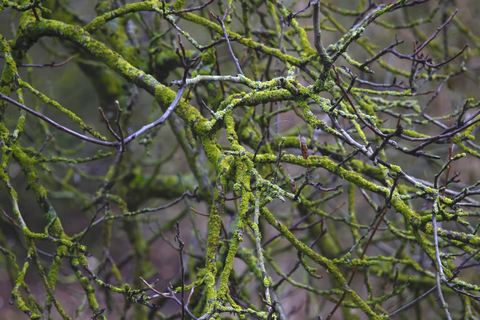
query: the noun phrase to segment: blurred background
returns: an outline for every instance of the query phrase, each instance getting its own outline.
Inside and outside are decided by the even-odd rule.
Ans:
[[[163,115],[152,96],[122,79],[96,60],[81,53],[69,43],[55,38],[42,38],[28,52],[23,64],[60,63],[72,59],[60,67],[18,68],[21,78],[80,117],[86,124],[113,141],[98,108],[102,108],[113,126],[117,113],[113,101],[118,99],[124,111],[131,114],[124,132],[131,133]],[[428,108],[435,117],[447,115],[457,110],[466,98],[480,99],[480,29],[478,22],[480,2],[476,0],[442,1],[433,0],[383,16],[366,30],[362,37],[375,45],[375,53],[391,44],[396,38],[406,41],[396,49],[405,55],[412,52],[416,40],[424,41],[458,8],[456,18],[434,42],[435,48],[448,48],[448,52],[434,61],[440,61],[457,52],[468,42],[470,46],[461,57],[453,61],[448,68],[455,71],[463,64],[467,71],[451,78]],[[190,211],[191,206],[199,213],[208,214],[209,204],[189,199],[166,210],[125,221],[114,221],[107,255],[120,269],[123,283],[139,283],[134,277],[132,237],[140,233],[150,248],[140,260],[148,265],[146,278],[159,281],[155,286],[164,292],[169,282],[179,285],[180,267],[173,221],[180,219],[180,235],[185,243],[187,263],[191,271],[199,268],[196,254],[201,256],[207,236],[208,218]],[[123,195],[129,211],[168,204],[182,193],[199,185],[192,175],[185,153],[179,145],[169,124],[142,139],[128,145],[127,159],[117,177],[121,181],[113,190]],[[68,236],[85,230],[94,216],[96,207],[92,203],[114,159],[112,155],[101,159],[77,164],[61,162],[38,165],[39,179],[49,191],[48,197],[61,220]],[[109,43],[111,47],[132,55],[141,69],[149,71],[164,84],[180,79],[183,71],[176,55],[168,54],[167,47],[174,44],[177,32],[151,12],[144,12],[125,23],[125,29],[132,28],[138,39],[127,38],[132,42],[139,41],[140,51],[133,53]],[[44,156],[60,156],[74,159],[92,157],[100,151],[106,154],[112,150],[80,141],[27,115],[27,124],[20,140],[22,146],[32,148]],[[20,210],[31,231],[44,232],[46,221],[19,165],[11,161],[7,172],[18,195]],[[295,287],[283,285],[282,299],[291,319],[312,319],[323,310],[331,310],[335,304]],[[92,315],[86,306],[83,291],[68,264],[64,262],[57,284],[56,295],[69,315],[77,314],[77,319],[90,319]],[[96,1],[46,1],[45,6],[53,11],[50,18],[69,17],[64,22],[82,26],[94,19],[100,11]],[[16,306],[8,304],[13,286],[4,256],[0,254],[0,319],[20,319],[27,318]],[[430,181],[444,163],[398,156],[395,150],[388,150],[392,163],[409,167],[409,174]],[[6,218],[0,217],[0,245],[14,252],[20,267],[27,254],[21,234]],[[93,268],[105,262],[106,252],[102,242],[102,228],[94,227],[81,242],[88,247],[89,264]],[[347,12],[357,10],[358,0],[325,1],[328,12],[346,29],[355,23],[355,17]],[[41,103],[29,93],[25,93],[25,104],[67,127],[80,131],[74,122],[56,109]],[[452,171],[461,172],[461,186],[475,183],[479,178],[478,163],[467,157],[452,164]],[[259,42],[268,41],[262,35],[271,22],[267,6],[259,1],[251,1],[263,15],[251,20],[253,38]],[[7,8],[0,15],[0,34],[8,40],[15,39],[20,13]],[[284,239],[275,244],[277,263],[283,270],[289,270],[297,256]],[[46,292],[37,272],[32,266],[25,278],[33,295],[43,304]],[[180,19],[178,25],[189,32],[198,43],[207,44],[211,39],[210,31]],[[308,131],[294,112],[282,113],[278,120],[288,120],[300,126],[297,130],[292,123],[280,123],[278,134],[300,130],[304,134]],[[374,74],[359,73],[360,79],[389,84],[394,76],[375,63]],[[336,209],[339,217],[348,216],[345,193],[321,206],[329,213]],[[347,225],[329,221],[329,232],[345,244],[353,241]],[[286,205],[276,201],[268,208],[286,219],[300,217],[287,199]],[[217,48],[223,74],[233,74],[235,69],[224,43]],[[361,212],[358,223],[368,225],[374,213],[358,192],[357,212]],[[36,241],[44,267],[49,267],[55,247],[52,243]],[[326,21],[323,42],[325,47],[337,41],[343,35]],[[392,312],[423,291],[419,289],[400,299],[393,299],[386,304],[385,311]],[[147,30],[154,31],[168,32],[162,52],[154,52],[155,44]],[[359,44],[352,44],[347,53],[358,62],[372,57]],[[385,237],[385,241],[371,248],[368,255],[395,251],[395,242]],[[108,297],[119,308],[107,311],[107,318],[116,319],[122,314],[123,296],[112,294]],[[137,198],[134,188],[143,184],[135,179],[152,177],[151,193]],[[239,19],[242,3],[234,1],[235,12],[230,29],[244,35],[243,26]],[[0,189],[0,206],[7,214],[13,216],[9,193],[2,185]],[[409,71],[411,63],[387,54],[382,59],[396,68]],[[15,127],[19,111],[10,105],[6,110],[5,124],[11,131]],[[323,169],[314,176],[330,186],[342,183]],[[240,59],[245,58],[244,70],[247,76],[252,77],[244,47],[234,42],[233,46]],[[307,7],[308,1],[287,1],[282,5],[293,12]],[[407,318],[414,313],[438,312],[421,304],[400,316]],[[166,315],[180,310],[174,302],[166,301],[160,312]],[[312,25],[310,8],[296,20],[305,27]],[[443,145],[431,147],[428,151],[446,158],[449,149]],[[110,208],[115,215],[123,212],[122,204],[110,199]],[[285,169],[293,176],[301,174],[305,169],[285,164]],[[425,84],[419,91],[436,90],[441,82],[433,81]],[[434,129],[413,124],[411,128],[426,134],[435,133]],[[200,151],[205,170],[211,178],[214,170]],[[243,262],[236,260],[235,267],[237,277],[247,269]],[[422,107],[431,99],[432,94],[414,97]],[[277,233],[266,224],[263,231],[265,241]],[[93,35],[101,41],[108,41],[110,29]],[[478,269],[471,269],[470,282],[479,284]],[[431,17],[412,28],[403,28],[408,22]],[[218,143],[228,150],[228,141],[222,130]],[[194,97],[191,103],[208,115],[198,98]],[[396,120],[382,113],[390,128],[395,128]],[[317,140],[334,143],[333,139],[316,132]],[[223,217],[227,231],[234,218],[234,214]],[[114,277],[102,268],[105,281],[115,283]],[[256,281],[251,281],[248,288],[253,292],[261,291]],[[291,276],[299,281],[308,282],[308,277],[302,273]],[[219,15],[220,11],[215,1],[209,9]],[[362,276],[357,275],[355,287],[362,288]],[[453,312],[462,308],[459,300],[452,305]],[[263,56],[259,63],[264,69],[269,59]],[[259,305],[260,298],[256,294],[251,297],[253,303]],[[187,50],[195,50],[184,38],[183,42]],[[313,110],[319,119],[324,116],[318,108]],[[112,1],[114,7],[122,6],[124,1]],[[348,65],[341,57],[336,66]],[[308,30],[309,41],[313,44],[313,32]],[[305,243],[313,238],[306,232],[304,236]],[[275,280],[280,279],[270,268],[269,272]],[[333,319],[343,319],[342,313],[338,312]],[[398,219],[398,214],[391,211],[391,219]],[[245,246],[253,248],[255,243],[246,241]],[[52,310],[52,318],[59,319],[59,314]],[[289,149],[288,153],[300,154],[298,150]],[[156,66],[149,65],[154,54]],[[129,310],[125,318],[135,318]],[[307,80],[301,77],[300,82],[306,86]],[[245,113],[241,109],[237,115],[241,118]],[[317,273],[327,277],[322,268]],[[231,211],[238,204],[231,202]],[[378,0],[377,4],[392,2]],[[361,320],[366,316],[358,311]],[[285,25],[285,33],[292,28]],[[192,150],[200,146],[193,143]],[[409,80],[397,78],[397,82]]]

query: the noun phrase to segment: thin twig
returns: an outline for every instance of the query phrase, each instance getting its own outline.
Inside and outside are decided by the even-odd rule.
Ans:
[[[203,4],[203,5],[191,8],[189,8],[177,11],[172,11],[172,14],[178,14],[183,13],[196,11],[201,10],[213,2],[215,0],[210,0]]]
[[[52,125],[56,128],[78,138],[95,144],[111,147],[118,147],[118,142],[109,142],[88,137],[78,133],[72,130],[57,123],[44,115],[43,114],[33,110],[20,103],[1,93],[0,94],[0,98],[11,103],[18,107],[35,116]]]
[[[438,239],[436,219],[437,214],[438,210],[438,199],[435,199],[433,206],[432,215],[432,222],[434,237],[434,242],[436,262],[437,268],[436,277],[438,294],[440,299],[442,303],[442,306],[446,314],[448,320],[452,319],[449,312],[447,304],[443,296],[441,285],[441,280],[444,276],[442,263],[440,257],[438,245]]]
[[[232,49],[229,39],[228,33],[225,27],[224,21],[225,21],[227,15],[231,8],[229,7],[225,12],[223,17],[221,20],[220,17],[216,15],[211,12],[210,13],[220,24],[222,28],[228,47],[231,56],[236,66],[237,70],[237,75],[239,74],[244,75],[238,60],[235,55]]]
[[[185,299],[184,295],[185,291],[185,269],[183,257],[183,250],[185,245],[181,238],[180,237],[180,233],[179,222],[177,221],[175,226],[174,227],[175,231],[176,229],[176,234],[174,240],[178,243],[179,247],[178,250],[179,250],[181,269],[181,286],[182,290],[181,294],[182,320],[186,319],[185,318]]]
[[[60,63],[50,62],[52,63],[38,64],[20,64],[16,66],[18,67],[32,67],[36,68],[51,67],[60,67],[66,64],[70,61],[76,57],[77,56],[71,56],[66,60]]]

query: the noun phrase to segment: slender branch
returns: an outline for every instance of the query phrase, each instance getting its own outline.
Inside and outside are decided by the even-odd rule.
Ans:
[[[333,62],[331,58],[328,55],[322,43],[322,36],[320,26],[320,20],[321,0],[310,2],[313,6],[313,17],[314,39],[314,45],[319,55],[321,60],[324,65],[324,71],[329,69]]]
[[[224,35],[229,51],[230,54],[236,66],[237,70],[237,75],[239,74],[243,76],[244,75],[238,60],[235,55],[232,49],[230,42],[228,33],[225,27],[224,21],[225,21],[227,15],[231,8],[228,8],[225,12],[223,17],[222,19],[211,12],[210,13],[220,24],[222,28]]]
[[[82,140],[96,144],[111,147],[119,147],[118,142],[109,142],[88,137],[78,133],[72,130],[57,123],[44,115],[43,114],[33,110],[18,102],[1,93],[0,94],[0,98],[11,103],[12,104],[18,107],[35,116],[48,123],[56,128]]]
[[[52,63],[38,64],[19,64],[18,67],[32,67],[36,68],[53,67],[60,67],[66,64],[76,57],[77,56],[71,56],[66,60],[60,63],[50,62]]]

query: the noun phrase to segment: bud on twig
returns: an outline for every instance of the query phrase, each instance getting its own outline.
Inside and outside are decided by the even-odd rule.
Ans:
[[[302,153],[303,158],[306,159],[310,156],[309,155],[307,145],[307,141],[305,137],[299,134],[297,138],[299,139],[300,143],[300,149]]]
[[[295,194],[297,190],[295,182],[291,177],[292,176],[288,175],[290,185],[291,193],[294,194]]]

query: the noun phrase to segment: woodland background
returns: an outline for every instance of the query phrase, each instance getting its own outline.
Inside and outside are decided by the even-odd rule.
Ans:
[[[75,159],[99,156],[98,160],[73,163],[64,160],[48,161],[34,165],[39,180],[48,191],[48,199],[58,215],[66,235],[72,236],[85,230],[91,222],[106,214],[118,215],[127,212],[169,204],[187,191],[191,193],[199,186],[198,199],[188,196],[166,210],[110,221],[110,230],[96,225],[80,241],[87,249],[88,264],[102,280],[121,288],[126,282],[136,289],[146,288],[138,277],[139,273],[160,291],[165,292],[170,282],[177,288],[181,286],[181,267],[175,225],[179,220],[179,235],[185,245],[183,254],[187,285],[197,280],[205,266],[205,247],[208,236],[208,218],[217,177],[214,167],[188,129],[183,130],[184,121],[175,117],[180,132],[173,132],[170,122],[129,144],[121,163],[112,176],[110,171],[115,160],[115,150],[79,140],[27,114],[26,125],[19,139],[22,147],[31,148],[30,158],[41,149],[41,156]],[[102,108],[114,131],[117,112],[114,101],[118,100],[128,118],[123,126],[125,136],[164,114],[152,95],[123,79],[97,59],[87,55],[67,41],[52,37],[43,37],[28,50],[28,55],[20,62],[27,64],[60,63],[75,56],[62,66],[36,68],[18,67],[18,76],[39,91],[74,113],[110,141],[115,141],[98,109]],[[428,109],[435,116],[453,114],[471,97],[474,105],[480,98],[480,30],[478,26],[480,4],[477,0],[445,1],[430,0],[387,14],[378,19],[397,26],[432,15],[431,21],[412,28],[391,29],[372,23],[360,37],[378,46],[375,52],[389,46],[396,38],[406,41],[397,50],[407,54],[412,52],[413,42],[424,35],[428,37],[458,9],[455,19],[425,51],[434,57],[437,48],[447,47],[450,51],[435,59],[437,63],[457,52],[468,42],[469,48],[451,63],[448,71],[457,70],[462,62],[466,71],[444,82],[434,80],[420,90],[436,92]],[[96,32],[94,37],[136,65],[147,70],[163,84],[182,79],[183,68],[173,46],[179,47],[177,32],[155,12],[141,12],[113,20]],[[348,195],[349,183],[325,170],[317,170],[311,178],[329,188],[342,184],[343,193],[321,204],[321,209],[339,219],[328,219],[294,234],[307,245],[324,230],[328,232],[324,243],[314,250],[331,258],[341,258],[353,245],[351,230],[341,219],[349,220],[353,210],[359,224],[368,226],[376,213],[358,191],[350,209]],[[388,279],[397,269],[403,277],[397,284],[405,289],[374,309],[377,315],[393,312],[430,289],[436,280],[401,265],[380,266],[370,274],[360,268],[351,285],[365,301],[370,292],[377,297],[396,289],[395,281]],[[179,305],[171,299],[154,298],[161,308],[156,311],[127,301],[126,294],[111,292],[95,283],[86,271],[81,270],[96,292],[100,307],[108,319],[169,319],[182,317]],[[250,6],[256,7],[250,18],[252,38],[268,47],[278,47],[277,25],[269,10],[275,11],[279,20],[282,14],[275,1],[233,1],[233,17],[227,27],[245,37],[242,13]],[[333,295],[333,300],[284,282],[277,291],[288,319],[326,318],[342,294]],[[126,5],[126,1],[36,1],[53,13],[40,13],[43,19],[56,19],[82,27],[99,15]],[[43,233],[48,223],[19,161],[11,160],[5,165],[11,186],[18,194],[19,211],[32,232]],[[65,256],[57,277],[55,295],[67,314],[82,319],[90,319],[95,314],[88,307],[84,291]],[[431,145],[427,152],[441,156],[439,161],[388,151],[393,163],[399,165],[411,176],[430,181],[443,166],[449,154],[449,143]],[[382,226],[368,250],[368,256],[394,256],[399,246],[426,271],[435,272],[433,263],[412,240],[399,241]],[[299,134],[317,139],[319,145],[335,140],[310,127],[292,110],[269,118],[270,136],[277,144],[283,135],[295,138]],[[240,287],[248,303],[271,316],[258,293],[265,294],[262,284],[249,269],[245,257],[234,260],[232,280],[245,281]],[[0,319],[28,318],[17,306],[9,304],[14,284],[11,277],[14,273],[5,256],[0,254]],[[27,255],[26,243],[22,233],[3,215],[0,219],[0,245],[16,256],[16,262],[21,269]],[[469,155],[452,163],[450,176],[459,171],[461,182],[453,188],[459,191],[478,182],[480,166],[479,156]],[[413,307],[398,314],[399,318],[427,318],[428,313],[443,319],[445,315],[436,291]],[[298,252],[281,236],[268,250],[280,269],[286,274],[295,264]],[[446,288],[446,296],[453,319],[478,319],[480,312],[479,302],[471,298],[471,306]],[[25,105],[76,131],[81,132],[69,116],[43,103],[24,89]],[[302,267],[290,277],[296,281],[325,291],[337,286],[324,269],[308,259],[308,263],[323,280],[312,278]],[[211,118],[200,97],[213,109],[221,102],[208,94],[230,89],[230,83],[211,82],[213,86],[199,89],[190,99],[204,117]],[[291,226],[306,214],[290,198],[284,203],[276,199],[267,207],[278,219]],[[8,1],[2,1],[5,8],[0,14],[0,34],[7,40],[15,39],[21,18],[19,12],[8,7]],[[335,66],[347,66],[360,78],[382,83],[408,81],[372,63],[375,74],[362,73],[340,58]],[[289,71],[284,64],[259,53],[257,80],[273,79],[280,71],[285,77]],[[47,292],[33,263],[25,274],[25,282],[41,307],[45,304]],[[179,19],[178,26],[189,33],[200,45],[212,42],[212,33],[205,27]],[[223,75],[235,75],[236,68],[225,42],[217,45],[216,53]],[[247,77],[254,78],[251,68],[252,52],[233,38],[231,43]],[[35,240],[39,262],[48,272],[53,259],[41,252],[53,254],[58,247],[51,241]],[[228,235],[234,237],[236,212],[240,203],[239,198],[227,202],[226,213],[222,219]],[[279,177],[298,177],[297,188],[303,183],[307,165],[283,164]],[[8,216],[14,217],[10,190],[3,184],[0,190],[0,206]],[[209,10],[221,17],[228,6],[227,1],[215,1],[201,11],[192,12],[208,19]],[[19,110],[9,104],[1,118],[12,133],[17,123]],[[306,27],[309,42],[313,46],[311,7],[297,19],[300,27]],[[338,319],[368,318],[361,310],[342,308],[331,318]],[[380,58],[396,68],[409,72],[412,63],[389,54]],[[350,56],[361,63],[372,56],[354,42],[347,50]],[[469,284],[480,285],[479,266],[473,266],[461,274]],[[198,157],[194,165],[211,181],[199,181],[192,173],[192,162],[185,150],[191,148]],[[277,235],[277,231],[261,218],[260,230],[264,242]],[[282,1],[284,9],[292,13],[307,7],[308,1]],[[328,10],[347,29],[355,22],[355,16]],[[342,32],[325,30],[322,41],[325,47],[341,38]],[[223,128],[217,133],[219,150],[228,151],[232,148]],[[258,119],[254,146],[248,146],[247,151],[253,154],[266,129]],[[345,0],[332,2],[336,7],[356,11],[360,1]],[[255,255],[255,236],[252,230],[245,231],[244,244]],[[471,215],[465,218],[473,228],[478,228],[478,209],[467,208]],[[432,201],[412,200],[419,212],[431,210]],[[181,35],[189,59],[198,56],[198,51]],[[305,192],[315,200],[327,196],[333,192],[317,192],[310,186]],[[257,115],[272,112],[270,102],[255,106]],[[288,154],[301,155],[298,141],[283,150]],[[191,311],[202,298],[203,289],[199,288],[192,297]],[[431,94],[412,97],[423,107],[432,98]],[[442,250],[453,255],[458,254],[458,248],[445,242]],[[280,276],[266,263],[269,276],[278,284]],[[272,149],[261,149],[259,153],[278,153],[274,144],[265,139]],[[453,222],[445,222],[443,227],[467,232]],[[371,197],[376,204],[382,206],[386,199],[373,193]],[[387,212],[387,220],[402,220],[392,209]],[[439,130],[429,127],[419,130],[425,134],[437,134]],[[394,129],[397,121],[390,116],[386,126]],[[230,184],[226,198],[237,198]],[[259,169],[263,177],[276,167],[273,163],[270,169]],[[311,216],[300,227],[320,220]],[[60,319],[60,315],[53,306],[51,318]],[[238,121],[248,113],[242,109],[237,112]],[[5,54],[1,52],[0,64],[5,71]],[[98,200],[103,192],[110,195],[104,202]],[[130,51],[131,42],[139,47],[139,52]],[[404,129],[417,130],[420,126],[414,123]],[[367,172],[361,172],[370,181],[377,181]],[[477,110],[478,106],[465,114],[466,119]],[[322,28],[335,28],[327,20]],[[341,270],[346,276],[353,270],[345,268]],[[445,124],[458,118],[440,120]],[[221,317],[237,317],[224,312]],[[120,41],[129,41],[130,45],[122,46]],[[285,23],[285,32],[293,29]],[[272,63],[269,75],[264,71]],[[119,273],[112,273],[114,263]],[[387,5],[392,1],[375,1]],[[455,146],[453,154],[462,152]],[[479,264],[473,258],[468,264]],[[298,52],[286,51],[294,57]],[[326,116],[316,112],[318,119]],[[331,94],[321,94],[330,100]],[[408,277],[414,280],[407,286]],[[471,134],[478,138],[478,130]],[[440,83],[445,86],[437,92]]]

